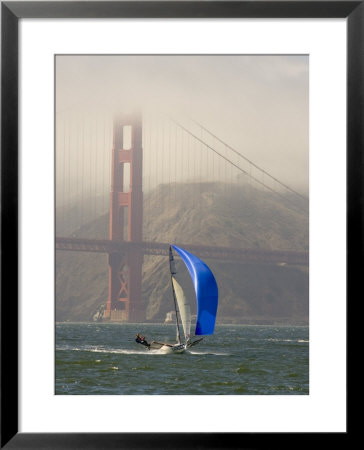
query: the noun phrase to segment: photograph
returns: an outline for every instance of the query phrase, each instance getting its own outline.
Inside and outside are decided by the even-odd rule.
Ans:
[[[294,0],[285,2],[267,1],[14,1],[1,1],[1,413],[0,448],[126,448],[255,448],[274,443],[289,446],[329,437],[348,439],[348,304],[362,291],[363,183],[363,2]]]
[[[56,321],[55,394],[60,395],[309,395],[309,113],[309,55],[202,55],[55,55],[55,270],[56,282],[55,315]]]

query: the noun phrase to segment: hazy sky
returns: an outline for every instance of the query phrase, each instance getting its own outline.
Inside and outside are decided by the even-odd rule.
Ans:
[[[185,112],[264,169],[297,189],[308,190],[308,87],[309,73],[308,56],[225,56],[205,56],[201,55],[191,56],[136,56],[56,56],[56,110],[60,111],[76,108],[119,110],[128,110],[138,107],[173,112]]]

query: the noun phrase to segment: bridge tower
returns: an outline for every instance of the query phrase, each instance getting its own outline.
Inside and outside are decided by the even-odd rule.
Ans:
[[[142,160],[143,156],[142,141],[142,121],[141,114],[132,114],[119,115],[114,118],[113,133],[112,165],[111,182],[109,236],[110,240],[118,242],[128,241],[137,243],[142,241],[143,205],[142,178]],[[123,252],[114,252],[109,254],[109,294],[104,316],[105,320],[116,321],[132,321],[137,322],[142,320],[144,316],[141,309],[141,293],[143,252],[136,249]]]

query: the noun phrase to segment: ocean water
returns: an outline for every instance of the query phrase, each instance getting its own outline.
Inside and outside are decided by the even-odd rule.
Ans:
[[[154,340],[174,342],[175,334],[175,325],[157,324],[83,323],[56,323],[55,382],[55,393],[59,395],[249,395],[307,395],[309,391],[309,327],[233,325],[217,325],[214,335],[205,337],[202,342],[183,354],[162,354],[157,351],[149,351],[134,341],[137,332],[147,337],[148,341]]]

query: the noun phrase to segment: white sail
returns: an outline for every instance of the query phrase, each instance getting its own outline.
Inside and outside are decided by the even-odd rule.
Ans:
[[[173,276],[172,278],[173,285],[176,297],[181,318],[185,339],[186,340],[190,339],[191,319],[191,315],[190,306],[185,296],[182,288]]]

